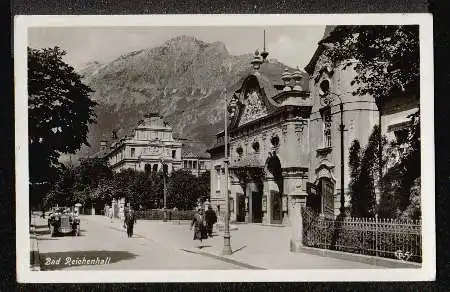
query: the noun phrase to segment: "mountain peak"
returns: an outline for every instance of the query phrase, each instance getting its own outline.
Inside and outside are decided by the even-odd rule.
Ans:
[[[179,36],[172,38],[168,40],[163,44],[168,45],[170,45],[176,43],[191,43],[204,44],[204,42],[200,40],[199,41],[196,37],[187,35],[179,35]]]

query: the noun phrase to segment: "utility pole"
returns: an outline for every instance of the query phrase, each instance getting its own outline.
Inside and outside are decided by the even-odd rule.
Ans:
[[[167,222],[167,191],[166,178],[168,170],[168,168],[167,164],[162,161],[163,175],[163,189],[164,203],[164,208],[163,215],[164,213],[163,221],[166,222]]]
[[[224,157],[225,177],[225,200],[226,206],[224,222],[224,245],[222,253],[225,255],[231,255],[232,253],[230,237],[229,222],[230,217],[229,196],[229,188],[228,183],[229,177],[228,162],[229,164],[228,149],[228,105],[227,98],[225,95],[225,110],[224,135],[225,153]]]
[[[340,123],[339,127],[340,133],[340,154],[341,162],[340,169],[341,167],[340,184],[340,213],[343,217],[344,216],[345,212],[345,203],[344,182],[344,136],[345,126],[343,122],[343,104],[341,98],[340,101]]]

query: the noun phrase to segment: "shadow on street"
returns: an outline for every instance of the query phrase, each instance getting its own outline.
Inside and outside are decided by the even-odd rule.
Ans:
[[[82,261],[83,259],[88,260],[94,261],[98,258],[100,260],[105,260],[110,258],[109,264],[116,263],[121,261],[130,260],[136,258],[136,254],[124,251],[115,251],[95,250],[90,251],[75,251],[59,252],[41,253],[40,258],[41,270],[48,271],[55,270],[59,270],[70,267],[77,266],[88,266],[93,264],[81,263],[78,260]],[[76,260],[77,262],[73,263],[72,260]]]

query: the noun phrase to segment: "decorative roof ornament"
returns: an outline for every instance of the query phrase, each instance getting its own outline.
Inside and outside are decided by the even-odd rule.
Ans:
[[[260,55],[259,50],[256,50],[252,61],[251,62],[252,66],[255,71],[256,74],[260,68],[260,67],[263,62],[263,60],[261,56]]]
[[[300,68],[298,66],[297,69],[292,75],[292,79],[293,79],[295,83],[293,89],[294,90],[298,91],[302,91],[303,90],[300,83],[303,77],[303,75]]]
[[[263,62],[268,62],[268,59],[267,58],[269,54],[266,50],[266,45],[265,47],[266,43],[265,34],[265,29],[264,32],[264,40],[263,51],[261,53],[262,59],[263,57]]]
[[[281,79],[284,83],[285,87],[284,87],[283,91],[291,91],[290,82],[292,78],[292,77],[291,73],[290,73],[288,68],[285,68],[284,72],[282,74]]]

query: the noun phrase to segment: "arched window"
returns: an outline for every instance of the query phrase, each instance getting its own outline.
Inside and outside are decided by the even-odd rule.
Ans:
[[[236,153],[240,156],[238,157],[242,156],[243,152],[243,148],[242,147],[238,147],[236,150]]]
[[[328,94],[329,94],[330,88],[330,84],[329,80],[325,79],[324,80],[323,79],[319,85],[319,94],[320,96],[324,96]]]
[[[272,137],[270,141],[271,141],[271,143],[274,147],[278,147],[279,145],[279,137],[277,136],[273,136],[275,137]]]
[[[153,171],[156,172],[158,171],[158,164],[154,164],[153,167]]]
[[[145,164],[144,168],[145,172],[146,173],[150,173],[151,171],[151,164]]]
[[[253,150],[257,153],[259,152],[260,148],[259,142],[254,142],[252,145]]]

